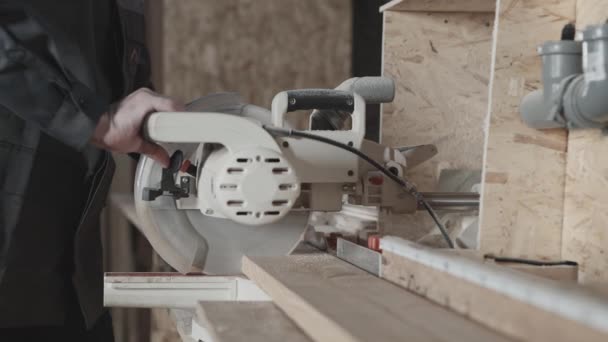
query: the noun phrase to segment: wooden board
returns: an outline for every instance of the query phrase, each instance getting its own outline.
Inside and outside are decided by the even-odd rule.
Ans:
[[[480,216],[479,248],[484,252],[535,259],[561,259],[562,226],[564,199],[566,144],[566,132],[562,130],[539,131],[528,127],[520,120],[519,105],[524,95],[540,87],[541,65],[535,48],[544,41],[559,38],[562,27],[575,18],[575,0],[530,0],[526,1],[502,0],[497,21],[494,60],[494,72],[491,90],[491,104],[488,122]]]
[[[428,249],[407,241],[393,238],[383,238],[381,243],[384,261],[382,277],[446,307],[456,311],[487,326],[519,340],[530,341],[606,341],[608,337],[608,296],[599,296],[576,285],[557,282],[499,266],[444,251]]]
[[[306,342],[311,341],[286,315],[271,302],[200,302],[196,310],[196,318],[201,325],[207,328],[214,342],[240,342],[244,341],[255,342]]]
[[[162,55],[163,63],[163,92],[187,101],[214,92],[234,91],[240,93],[247,102],[269,108],[273,96],[280,91],[297,88],[333,88],[349,77],[351,70],[352,26],[351,0],[307,0],[268,0],[262,1],[240,0],[205,1],[197,0],[162,0],[164,4]]]
[[[495,264],[505,267],[537,276],[557,281],[563,282],[578,283],[578,266],[570,265],[539,266],[516,263],[508,263],[503,262]]]
[[[445,249],[441,251],[449,255],[451,254],[490,264],[497,265],[545,278],[564,282],[577,283],[578,279],[578,266],[574,265],[535,265],[510,262],[497,262],[489,258],[484,258],[484,254],[477,250],[469,249]]]
[[[267,293],[280,308],[303,330],[315,341],[384,341],[505,341],[505,338],[454,313],[448,311],[424,299],[376,277],[332,256],[326,255],[276,257],[244,257],[243,262],[243,272]]]
[[[435,12],[494,12],[496,0],[393,0],[381,7],[379,11],[412,11]]]
[[[436,144],[439,154],[407,173],[408,178],[417,184],[421,191],[436,191],[441,170],[448,169],[481,170],[482,164],[484,133],[483,128],[487,110],[488,88],[489,82],[493,13],[443,13],[397,12],[384,12],[385,23],[384,34],[384,75],[393,78],[396,83],[396,94],[394,103],[383,105],[382,130],[382,143],[391,146],[401,146],[425,144]],[[434,225],[425,212],[414,215],[393,216],[386,228],[387,234],[395,234],[415,240],[427,233]]]
[[[181,342],[183,341],[180,335],[175,322],[170,315],[170,310],[166,308],[154,308],[150,310],[150,342]],[[130,330],[136,330],[134,327]]]
[[[569,135],[568,142],[567,174],[565,190],[565,199],[562,254],[564,258],[579,262],[579,275],[580,281],[585,283],[608,282],[608,209],[608,174],[606,170],[608,166],[608,137],[604,135],[597,129],[589,130],[572,130]],[[600,0],[578,0],[576,23],[578,30],[582,30],[588,25],[596,25],[604,22],[608,16],[608,2]]]
[[[123,209],[122,203],[116,203],[112,201],[104,210],[100,219],[104,257],[104,271],[134,271],[138,265],[138,254],[134,247],[137,240],[133,233],[134,232],[127,218],[122,215]],[[111,315],[116,318],[115,335],[117,339],[127,337],[147,339],[148,334],[147,329],[139,329],[148,319],[145,313],[125,308],[111,308]],[[109,193],[123,193],[132,191],[133,185],[134,162],[125,154],[113,154],[116,167],[111,187]]]

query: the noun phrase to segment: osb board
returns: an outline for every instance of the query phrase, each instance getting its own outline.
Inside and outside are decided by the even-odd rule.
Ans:
[[[591,130],[570,130],[568,141],[568,152],[566,177],[562,257],[579,262],[579,278],[582,283],[608,282],[608,156],[606,152],[608,148],[608,137],[604,135],[597,129]],[[578,0],[576,23],[578,30],[583,30],[586,26],[604,23],[608,15],[608,3],[604,0]]]
[[[253,342],[308,342],[312,341],[272,302],[254,302],[217,301],[213,302],[200,302],[196,310],[196,318],[200,325],[207,328],[214,342],[240,342],[244,341]]]
[[[388,11],[384,13],[385,18],[384,47],[384,75],[393,78],[396,83],[396,94],[394,103],[384,105],[382,121],[382,142],[390,146],[402,146],[434,143],[439,151],[438,155],[407,173],[408,177],[417,184],[420,191],[435,191],[441,169],[458,169],[479,170],[482,166],[484,120],[487,109],[487,92],[490,64],[493,13],[421,13]],[[388,233],[412,239],[421,238],[433,225],[424,212],[416,215],[392,216],[385,228]]]
[[[486,263],[500,265],[515,270],[545,278],[555,280],[562,282],[568,282],[577,283],[578,266],[574,265],[535,265],[511,262],[500,261],[498,262],[491,258],[485,258],[483,253],[478,250],[470,249],[445,249],[442,252],[464,257]]]
[[[414,11],[437,12],[494,12],[496,0],[393,0],[381,7],[380,11]]]
[[[163,33],[163,89],[165,93],[188,101],[212,92],[235,91],[241,94],[247,102],[269,108],[272,98],[277,92],[288,89],[315,87],[334,87],[350,76],[351,64],[352,17],[350,0],[266,0],[262,1],[246,0],[162,0],[164,4]]]
[[[468,281],[465,277],[458,277],[448,272],[430,267],[413,259],[409,259],[388,251],[383,251],[382,277],[409,290],[457,312],[494,330],[521,341],[606,341],[607,335],[598,330],[591,329],[585,325],[542,309],[538,307]],[[453,270],[459,268],[452,265],[445,265],[446,269]],[[538,282],[542,283],[548,281],[538,278]]]
[[[328,254],[319,255],[302,255],[279,257],[243,257],[243,272],[270,296],[275,304],[280,308],[305,332],[315,341],[347,342],[364,341],[472,341],[509,341],[505,337],[469,320],[465,317],[441,307]]]
[[[566,134],[564,130],[540,131],[528,127],[520,120],[519,105],[523,96],[540,87],[541,67],[535,48],[544,41],[559,38],[562,27],[575,18],[575,0],[546,0],[510,1],[502,0],[497,25],[494,76],[491,92],[491,103],[484,170],[484,180],[480,214],[480,247],[481,251],[495,254],[536,259],[561,259],[561,243],[565,180]]]

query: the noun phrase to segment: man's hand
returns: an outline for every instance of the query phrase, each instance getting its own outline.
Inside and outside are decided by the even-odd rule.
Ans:
[[[169,166],[169,155],[162,147],[156,144],[145,140],[142,135],[142,127],[144,120],[148,114],[155,112],[163,112],[184,111],[184,106],[170,99],[162,96],[146,88],[141,88],[128,96],[119,103],[114,109],[102,115],[96,128],[92,138],[90,142],[101,148],[115,152],[127,153],[132,152],[144,154],[152,158],[165,167]]]

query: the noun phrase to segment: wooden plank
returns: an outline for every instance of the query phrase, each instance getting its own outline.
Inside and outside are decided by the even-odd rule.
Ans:
[[[394,79],[396,83],[396,94],[394,103],[383,105],[382,130],[382,142],[390,146],[401,146],[425,144],[436,144],[439,154],[408,172],[407,177],[418,185],[420,191],[438,191],[439,175],[443,169],[481,170],[482,164],[484,135],[483,130],[487,109],[488,93],[487,88],[489,83],[493,13],[443,13],[399,12],[385,12],[383,74]],[[435,226],[426,213],[419,213],[415,215],[391,215],[386,226],[386,234],[398,234],[406,238],[417,240]]]
[[[244,257],[243,262],[243,272],[267,293],[280,308],[303,330],[315,341],[408,341],[505,341],[505,338],[454,313],[448,311],[424,299],[376,277],[332,256],[326,255],[275,257]]]
[[[244,341],[255,342],[310,342],[310,338],[295,325],[286,315],[271,302],[201,302],[197,305],[196,316],[198,323],[207,328],[214,342],[240,342]]]
[[[509,268],[518,271],[553,280],[563,282],[578,283],[578,266],[566,265],[539,266],[516,263],[506,263],[502,262],[495,265],[497,265]]]
[[[559,38],[562,27],[575,18],[575,0],[531,0],[525,1],[503,0],[496,21],[493,81],[491,85],[491,103],[487,131],[481,204],[479,246],[482,252],[533,259],[561,260],[561,240],[564,199],[566,144],[566,132],[562,130],[539,131],[528,127],[520,120],[519,105],[523,96],[540,86],[541,66],[535,47],[544,41]]]
[[[138,258],[137,251],[134,247],[136,239],[129,221],[121,213],[123,208],[119,205],[107,205],[101,216],[101,232],[103,241],[104,263],[104,269],[108,271],[131,271],[136,269]],[[147,329],[139,329],[144,322],[148,321],[144,313],[125,308],[111,308],[111,315],[116,318],[115,333],[117,339],[128,337],[139,338],[146,340],[148,335]],[[112,184],[110,190],[110,194],[133,191],[133,183],[134,162],[125,154],[113,154],[116,167]]]
[[[393,0],[384,5],[380,9],[381,12],[388,11],[411,11],[434,12],[494,12],[496,1],[494,0]]]
[[[578,266],[574,265],[542,265],[542,266],[510,262],[497,262],[492,259],[484,258],[484,254],[477,250],[467,249],[445,249],[444,252],[448,254],[452,254],[478,261],[497,265],[510,268],[511,269],[531,274],[553,280],[577,283],[578,279]]]
[[[382,277],[446,307],[456,311],[476,321],[516,339],[538,341],[606,341],[608,337],[608,297],[598,295],[570,283],[561,283],[504,267],[443,251],[430,249],[404,240],[392,237],[384,238],[380,241],[385,261],[382,272]]]
[[[562,257],[579,262],[580,281],[586,283],[608,283],[608,212],[606,208],[608,204],[608,175],[605,171],[608,167],[608,156],[606,152],[608,148],[608,138],[597,129],[571,130],[568,140],[567,174],[565,190],[565,196]],[[578,0],[576,24],[578,29],[582,30],[588,25],[596,25],[604,22],[608,16],[608,2],[600,0]]]
[[[179,342],[183,341],[178,331],[176,323],[171,316],[168,308],[150,308],[150,342]],[[130,331],[136,330],[134,327]]]

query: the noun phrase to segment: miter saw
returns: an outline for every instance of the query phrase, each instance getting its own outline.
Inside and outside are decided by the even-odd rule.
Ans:
[[[389,78],[367,77],[348,80],[336,89],[306,89],[279,92],[273,99],[271,110],[242,103],[236,94],[215,94],[190,103],[187,112],[155,113],[150,115],[144,127],[146,137],[166,148],[172,156],[170,166],[166,169],[145,156],[140,160],[137,170],[135,189],[135,200],[143,231],[154,248],[164,260],[180,272],[204,272],[210,274],[240,273],[240,260],[243,255],[287,255],[298,243],[307,227],[308,216],[311,211],[340,211],[344,203],[377,207],[399,213],[415,212],[421,204],[414,187],[403,179],[406,169],[427,160],[437,152],[433,145],[426,145],[415,148],[392,148],[364,139],[366,104],[393,101],[394,84]],[[350,113],[350,128],[339,130],[314,130],[314,121]],[[287,119],[288,112],[312,110],[313,125],[303,131],[293,130]]]

